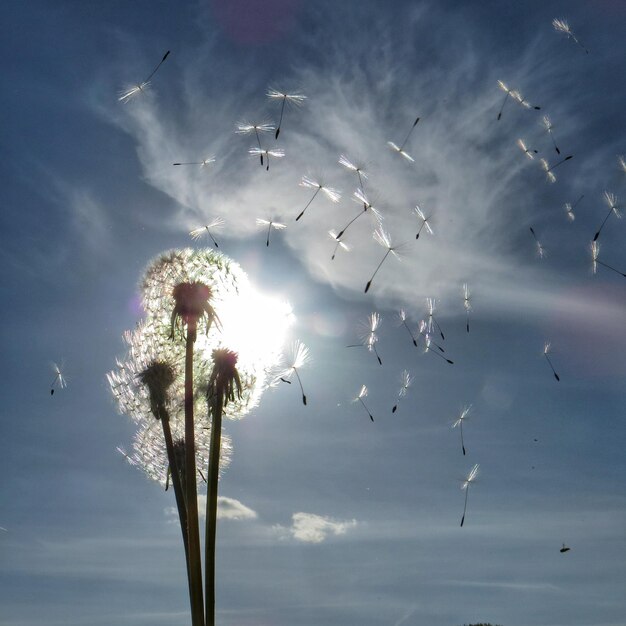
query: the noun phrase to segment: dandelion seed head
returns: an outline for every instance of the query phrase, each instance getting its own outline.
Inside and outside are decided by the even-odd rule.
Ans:
[[[353,402],[357,402],[363,398],[368,396],[368,389],[366,385],[362,385],[358,394],[353,400]]]
[[[359,174],[363,179],[367,179],[367,175],[364,171],[364,166],[359,164],[354,163],[346,156],[342,154],[339,159],[338,163],[345,167],[349,170]]]
[[[613,212],[617,218],[621,218],[621,213],[617,206],[617,199],[616,195],[612,193],[605,190],[603,194],[606,203]]]
[[[276,100],[283,100],[287,103],[295,106],[299,106],[303,104],[307,97],[303,94],[297,93],[290,94],[282,92],[272,88],[269,88],[266,94],[269,99]]]
[[[398,145],[391,141],[386,142],[390,148],[394,151],[398,153],[410,162],[414,162],[414,158],[409,154],[398,146]]]
[[[402,371],[400,378],[401,383],[401,387],[398,393],[399,398],[406,396],[408,390],[414,381],[414,376],[406,369]]]
[[[618,155],[617,160],[618,158],[618,164],[622,172],[626,173],[626,160],[624,156],[622,155]]]
[[[571,203],[565,203],[564,207],[567,215],[567,217],[570,221],[574,221],[575,219],[575,215],[573,211],[573,207],[572,207]]]
[[[520,148],[526,155],[529,159],[533,160],[534,159],[534,155],[532,153],[525,144],[523,140],[521,138],[517,140],[517,144]]]
[[[249,134],[257,132],[263,133],[266,132],[271,132],[275,130],[275,126],[268,122],[257,124],[252,124],[244,122],[239,122],[236,126],[236,134]]]
[[[570,27],[568,23],[565,19],[553,18],[552,23],[553,27],[556,31],[566,33],[567,35],[571,35],[571,31]]]
[[[542,119],[543,123],[544,126],[547,132],[551,132],[553,129],[553,125],[550,119],[547,115],[544,115]]]
[[[337,239],[337,234],[335,230],[332,229],[328,231],[329,238],[334,241],[334,243],[340,247],[342,249],[347,252],[351,251],[351,246],[342,241],[338,240]]]
[[[129,86],[121,90],[118,95],[118,101],[126,103],[131,101],[148,91],[150,87],[150,82],[149,81]]]
[[[252,156],[261,156],[261,155],[274,157],[275,158],[281,158],[285,156],[285,152],[283,148],[265,149],[261,149],[257,147],[251,147],[247,152]]]
[[[550,342],[546,342],[544,343],[543,354],[546,355],[551,351],[551,344]]]
[[[479,464],[475,464],[472,468],[468,474],[467,478],[462,482],[461,489],[466,490],[476,479],[478,475],[479,469]]]
[[[462,408],[458,418],[454,421],[452,427],[455,428],[460,426],[465,420],[468,416],[471,411],[471,405],[467,405]]]
[[[511,92],[511,91],[506,84],[502,83],[504,82],[500,80],[497,80],[498,87],[502,90],[508,94],[512,93]]]

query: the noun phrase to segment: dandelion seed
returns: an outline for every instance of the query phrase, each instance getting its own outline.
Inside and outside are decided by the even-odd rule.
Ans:
[[[278,139],[280,132],[286,103],[297,107],[301,105],[307,97],[301,94],[291,94],[283,93],[273,89],[269,89],[266,95],[271,100],[281,100],[281,107],[279,121],[275,133],[275,139]]]
[[[243,122],[239,122],[236,127],[236,133],[245,135],[254,133],[257,140],[259,150],[261,151],[260,155],[260,163],[262,167],[264,163],[264,154],[260,139],[259,133],[270,132],[275,131],[275,126],[269,123],[254,124],[250,124]]]
[[[301,389],[303,405],[307,405],[307,400],[298,371],[301,368],[310,361],[310,356],[309,349],[301,342],[298,340],[293,343],[290,352],[290,365],[278,374],[277,378],[283,382],[290,383],[289,379],[294,373]]]
[[[618,158],[618,163],[620,168],[623,173],[626,173],[626,160],[624,156],[622,155],[618,155],[617,160]]]
[[[359,201],[363,206],[363,210],[350,220],[337,235],[337,240],[341,239],[341,238],[349,227],[361,216],[369,211],[374,218],[375,222],[380,225],[382,218],[381,212],[371,204],[361,189],[357,189],[353,194],[357,201]]]
[[[282,158],[285,156],[285,152],[282,148],[277,148],[269,150],[265,149],[265,150],[255,147],[251,147],[248,152],[252,156],[258,156],[266,159],[266,171],[269,171],[270,163],[270,156],[276,158]]]
[[[545,250],[543,246],[537,237],[537,236],[532,226],[529,229],[535,241],[536,245],[537,253],[538,257],[543,259],[546,255]]]
[[[433,231],[429,223],[430,217],[426,217],[418,205],[415,205],[414,211],[420,221],[419,229],[414,239],[419,239],[421,232],[425,228],[428,233],[432,235]]]
[[[214,156],[211,156],[197,162],[177,162],[172,164],[175,166],[198,165],[202,168],[207,167],[213,163],[215,163],[216,159]]]
[[[572,31],[567,21],[560,19],[554,18],[552,22],[553,27],[557,32],[561,32],[566,34],[568,38],[570,38],[588,54],[589,50],[578,40]]]
[[[445,352],[443,348],[434,342],[433,342],[429,333],[427,329],[427,323],[425,320],[421,320],[419,330],[420,334],[423,338],[425,343],[425,351],[430,352],[436,355],[450,364],[454,364],[454,362],[446,357],[441,353]],[[433,350],[432,345],[438,348],[439,352]]]
[[[567,161],[573,158],[573,155],[570,155],[559,161],[555,164],[551,166],[546,159],[540,159],[540,163],[542,168],[546,174],[547,180],[552,183],[556,182],[556,177],[553,173],[554,168],[555,169]]]
[[[498,80],[497,83],[500,89],[505,92],[505,96],[502,104],[497,116],[498,122],[501,118],[503,111],[505,105],[508,100],[509,96],[512,96],[512,90],[507,87],[502,81]]]
[[[472,308],[470,296],[470,291],[466,282],[463,285],[464,308],[466,312],[466,330],[468,334],[470,332],[469,321],[469,315]]]
[[[620,271],[614,267],[604,262],[599,260],[598,255],[599,257],[600,245],[596,240],[591,243],[592,261],[592,270],[593,274],[597,274],[597,265],[601,265],[606,268],[611,270],[616,273],[622,275],[620,276],[626,277],[626,273]]]
[[[52,363],[51,365],[55,375],[50,387],[50,395],[54,395],[56,385],[60,389],[66,388],[67,384],[65,377],[62,373],[61,369],[56,363]]]
[[[403,370],[400,378],[401,386],[398,392],[398,398],[395,404],[392,408],[392,413],[395,413],[397,411],[400,400],[405,397],[407,393],[409,388],[413,384],[414,378],[408,370]]]
[[[363,321],[359,322],[357,334],[361,342],[360,344],[352,344],[347,346],[348,348],[357,347],[366,347],[369,351],[374,353],[380,365],[382,365],[382,360],[376,348],[376,344],[378,341],[378,336],[376,333],[380,325],[382,318],[378,313],[373,312]]]
[[[544,345],[543,353],[552,371],[554,376],[557,381],[560,381],[560,378],[555,369],[552,363],[548,354],[551,348],[551,346],[550,342],[546,342]]]
[[[389,234],[382,229],[382,226],[378,226],[380,227],[374,231],[373,236],[376,242],[387,249],[387,250],[382,259],[378,265],[369,281],[366,284],[364,292],[367,293],[375,276],[390,253],[398,259],[401,259],[397,251],[405,245],[405,244],[392,245]]]
[[[338,249],[341,249],[347,252],[349,252],[351,249],[349,245],[337,239],[337,233],[332,229],[328,231],[328,236],[332,239],[335,245],[332,253],[331,260],[334,260]]]
[[[303,187],[308,188],[313,188],[316,190],[304,208],[296,218],[296,222],[302,217],[319,192],[322,191],[331,202],[335,203],[339,202],[341,195],[338,191],[332,188],[324,186],[321,182],[315,180],[305,175],[302,178],[299,184]]]
[[[256,220],[257,225],[267,227],[267,231],[266,246],[269,247],[270,239],[270,233],[272,229],[278,230],[282,230],[287,227],[285,224],[264,219],[258,217]]]
[[[541,108],[540,106],[536,106],[529,103],[521,94],[517,89],[511,92],[512,99],[517,102],[524,108],[529,109],[540,110]]]
[[[444,334],[439,324],[434,316],[434,312],[436,308],[436,300],[433,298],[426,298],[427,305],[428,311],[428,323],[427,321],[428,334],[432,334],[435,327],[441,336],[442,340],[446,340]]]
[[[216,248],[219,248],[218,244],[210,230],[211,229],[217,230],[221,228],[225,222],[222,217],[217,217],[208,224],[190,231],[189,234],[192,239],[196,241],[202,238],[206,233],[213,242]]]
[[[452,426],[454,428],[459,427],[461,439],[462,449],[463,455],[466,455],[466,450],[464,445],[463,430],[463,424],[471,410],[471,405],[463,407],[459,416],[454,422]]]
[[[603,228],[611,214],[615,214],[616,218],[621,218],[621,214],[617,206],[617,197],[613,194],[605,190],[604,194],[604,198],[606,203],[609,207],[609,211],[606,216],[597,232],[596,232],[594,236],[593,241],[597,240]]]
[[[356,173],[358,178],[359,188],[363,194],[364,193],[363,182],[364,179],[367,179],[367,176],[363,169],[363,166],[354,163],[350,161],[348,157],[342,154],[339,159],[339,164]]]
[[[568,220],[572,222],[573,221],[575,220],[575,215],[573,211],[573,210],[584,197],[584,195],[581,195],[578,199],[573,205],[569,203],[565,203],[564,207],[567,215]]]
[[[358,395],[353,399],[353,402],[359,402],[364,408],[368,414],[372,422],[374,421],[374,417],[364,402],[363,398],[368,396],[368,389],[366,385],[362,385]]]
[[[400,309],[398,313],[398,317],[400,321],[400,324],[404,326],[408,332],[411,337],[414,346],[418,348],[418,344],[416,339],[409,327],[406,321],[407,317],[406,311],[404,309]]]
[[[479,466],[478,464],[475,464],[470,471],[466,479],[462,482],[461,489],[465,491],[465,499],[463,513],[461,520],[460,526],[462,527],[464,524],[467,506],[470,485],[474,483],[478,474]]]
[[[560,156],[560,150],[557,145],[554,137],[553,130],[554,127],[550,119],[547,115],[543,115],[543,123],[546,130],[550,136],[556,151]]]
[[[564,544],[563,542],[562,547],[559,551],[560,553],[564,553],[570,550],[570,548],[566,546],[565,542]]]
[[[534,154],[538,154],[538,151],[533,149],[529,149],[521,138],[517,140],[517,144],[520,148],[526,155],[529,159],[533,160],[534,158]]]
[[[399,146],[393,142],[389,141],[387,143],[392,150],[398,153],[410,162],[414,162],[414,160],[404,149],[414,129],[418,123],[421,117],[417,117],[402,144]]]
[[[128,102],[140,94],[145,93],[150,85],[150,80],[154,75],[170,54],[169,49],[155,68],[145,80],[120,92],[118,99],[118,101],[124,102]]]

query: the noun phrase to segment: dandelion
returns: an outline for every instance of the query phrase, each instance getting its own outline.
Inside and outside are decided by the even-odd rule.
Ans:
[[[539,240],[532,226],[529,229],[534,239],[536,244],[537,254],[539,258],[544,258],[546,254],[543,246]]]
[[[600,248],[600,244],[596,241],[591,242],[592,264],[592,270],[593,274],[597,274],[597,265],[601,265],[619,274],[624,277],[626,277],[626,273],[621,272],[614,267],[598,259]]]
[[[425,228],[428,233],[432,235],[433,231],[429,223],[430,217],[426,217],[419,206],[415,205],[414,211],[420,221],[419,229],[414,239],[419,239],[421,232]]]
[[[269,89],[266,95],[271,100],[277,100],[281,101],[281,107],[279,121],[275,133],[275,139],[278,139],[281,129],[281,127],[286,103],[287,104],[300,107],[307,97],[301,94],[289,94],[280,92],[274,89]]]
[[[557,145],[554,137],[553,130],[554,127],[549,117],[546,114],[543,118],[543,123],[546,130],[550,136],[554,145],[556,151],[560,156],[560,150]]]
[[[364,193],[363,182],[364,179],[367,179],[367,175],[364,171],[362,165],[357,164],[350,161],[348,157],[342,154],[339,159],[339,163],[350,171],[352,171],[356,173],[358,179],[359,187],[362,193]]]
[[[375,222],[380,225],[382,218],[381,212],[371,204],[364,193],[361,189],[357,189],[354,193],[354,197],[363,205],[363,210],[350,220],[338,234],[336,238],[339,240],[350,226],[361,216],[369,211],[374,218]]]
[[[466,330],[468,334],[470,332],[469,319],[470,312],[472,308],[470,293],[469,287],[468,287],[467,283],[463,283],[463,296],[464,300],[463,302],[464,308],[466,312]]]
[[[428,326],[426,320],[421,320],[419,329],[420,335],[424,338],[425,346],[425,351],[430,352],[436,355],[440,358],[444,360],[449,364],[454,364],[454,362],[446,357],[442,354],[444,350],[441,346],[432,341],[430,334],[428,331]],[[438,348],[439,352],[433,350],[432,345]]]
[[[566,202],[564,206],[568,220],[572,223],[575,219],[575,215],[573,210],[584,197],[582,194],[574,204],[567,203]]]
[[[466,512],[470,485],[474,483],[478,474],[479,466],[478,464],[475,464],[470,471],[465,480],[462,481],[461,489],[465,491],[465,497],[463,513],[461,520],[460,526],[462,527],[464,523],[465,519]]]
[[[368,389],[366,385],[362,385],[362,386],[358,394],[351,402],[359,402],[364,408],[368,414],[372,422],[374,421],[374,417],[368,408],[364,403],[363,398],[368,396]]]
[[[347,346],[348,348],[365,346],[369,351],[374,353],[380,365],[382,365],[382,360],[376,348],[376,344],[378,341],[377,331],[381,322],[381,317],[377,312],[372,312],[366,319],[366,320],[359,323],[357,334],[361,342],[360,344],[352,344]]]
[[[205,234],[209,236],[216,248],[219,248],[218,244],[213,235],[210,229],[216,230],[221,228],[225,222],[223,218],[217,217],[208,224],[201,227],[195,229],[189,232],[190,237],[195,241],[201,239]]]
[[[408,141],[414,129],[418,123],[421,117],[417,117],[407,135],[405,139],[400,146],[390,141],[387,142],[388,146],[394,151],[398,153],[410,162],[414,162],[413,157],[406,152],[404,148]]]
[[[215,163],[216,159],[213,155],[199,161],[193,162],[179,162],[173,163],[173,166],[198,165],[202,168],[207,167],[212,164]]]
[[[510,89],[502,81],[498,80],[497,83],[499,88],[505,92],[505,96],[502,104],[497,116],[498,122],[501,118],[503,111],[505,105],[508,100],[509,96],[512,96],[513,91]]]
[[[471,410],[471,405],[463,407],[459,416],[453,423],[452,427],[454,428],[459,427],[463,454],[464,455],[466,454],[466,450],[464,445],[463,430],[463,424],[465,420],[469,414]]]
[[[609,210],[607,214],[600,227],[594,236],[593,241],[597,240],[603,228],[611,214],[615,214],[616,218],[621,218],[621,214],[617,206],[617,197],[613,194],[605,190],[604,195],[605,203],[609,206]]]
[[[364,292],[367,293],[374,278],[388,256],[392,254],[395,258],[400,259],[398,252],[398,249],[404,246],[405,244],[392,245],[392,243],[389,234],[383,230],[382,226],[378,226],[380,227],[374,231],[373,236],[376,242],[387,249],[382,259],[378,265],[370,279],[365,286]]]
[[[515,101],[525,108],[533,108],[538,111],[541,108],[538,106],[534,106],[527,102],[521,95],[519,91],[511,89],[505,84],[502,81],[498,80],[497,83],[500,89],[505,92],[505,97],[496,119],[500,121],[504,107],[510,96],[514,101]]]
[[[617,157],[620,170],[624,173],[626,173],[626,160],[624,156],[622,155],[618,155]]]
[[[301,389],[303,405],[307,405],[307,400],[298,371],[301,368],[310,361],[310,356],[309,349],[301,342],[298,340],[291,346],[290,357],[291,355],[290,365],[279,373],[277,378],[283,382],[292,383],[289,379],[294,373]]]
[[[154,75],[170,54],[169,49],[158,64],[146,79],[142,82],[125,89],[119,93],[118,101],[124,102],[128,102],[140,94],[145,93],[150,85],[150,80]]]
[[[511,92],[511,95],[515,101],[525,108],[528,109],[540,110],[541,108],[540,106],[536,106],[529,103],[521,94],[518,90],[516,90]]]
[[[441,336],[442,340],[446,340],[444,334],[439,324],[434,316],[434,312],[436,308],[436,300],[433,298],[426,298],[428,313],[428,333],[432,334],[435,327]]]
[[[551,348],[551,346],[550,342],[546,342],[544,345],[543,353],[552,371],[554,376],[557,381],[560,381],[560,378],[555,369],[548,354]]]
[[[556,182],[556,177],[552,171],[567,161],[573,158],[573,155],[570,155],[551,166],[546,159],[540,159],[540,163],[542,168],[546,174],[547,180],[552,183]]]
[[[258,147],[261,152],[259,155],[261,167],[264,163],[264,154],[260,139],[259,133],[271,132],[275,130],[275,125],[268,123],[252,124],[241,122],[236,125],[236,133],[245,135],[254,133],[257,140]]]
[[[403,370],[400,378],[401,386],[398,392],[398,398],[396,402],[392,408],[392,413],[395,413],[397,411],[400,400],[405,397],[407,393],[409,388],[413,384],[414,378],[408,370]]]
[[[266,247],[269,247],[270,239],[270,233],[272,229],[278,230],[282,230],[287,227],[285,224],[273,221],[260,218],[256,218],[256,224],[260,226],[267,227]]]
[[[56,363],[52,363],[51,365],[55,375],[50,387],[50,395],[54,395],[55,391],[55,386],[58,386],[59,389],[63,389],[68,385],[60,367]]]
[[[398,313],[398,317],[401,325],[405,327],[409,334],[415,347],[418,347],[417,341],[415,337],[409,327],[406,321],[407,317],[406,311],[404,309],[400,309]]]
[[[554,18],[552,22],[553,27],[557,32],[561,32],[566,34],[568,39],[569,37],[588,54],[589,50],[578,40],[572,31],[567,21],[563,19]]]
[[[299,183],[302,187],[315,189],[315,191],[310,199],[304,208],[296,218],[296,222],[300,219],[320,191],[322,191],[331,202],[335,203],[339,202],[341,195],[338,191],[332,188],[324,186],[321,182],[314,180],[311,177],[304,175]]]
[[[337,232],[332,229],[327,232],[332,241],[333,239],[334,245],[333,254],[332,252],[331,260],[334,260],[338,249],[341,249],[347,252],[349,252],[351,249],[349,245],[337,239]]]
[[[533,160],[534,158],[534,154],[538,154],[538,151],[533,149],[529,149],[521,138],[517,140],[517,144],[529,159]]]
[[[270,156],[274,158],[283,158],[285,155],[285,151],[280,148],[271,149],[271,150],[254,147],[251,147],[248,152],[251,156],[259,156],[261,159],[266,158],[266,171],[269,171],[270,163]]]

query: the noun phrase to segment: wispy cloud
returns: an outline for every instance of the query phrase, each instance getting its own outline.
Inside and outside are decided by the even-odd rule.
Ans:
[[[306,543],[320,543],[326,540],[330,536],[335,536],[344,535],[349,529],[354,528],[357,524],[357,520],[337,520],[330,517],[317,515],[312,513],[299,512],[292,514],[292,524],[289,528],[277,525],[272,528],[279,536],[286,537],[290,537],[298,541]]]

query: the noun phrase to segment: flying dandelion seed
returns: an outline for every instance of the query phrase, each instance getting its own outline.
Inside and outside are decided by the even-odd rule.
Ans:
[[[404,309],[400,309],[398,313],[398,317],[401,325],[405,327],[409,334],[412,340],[413,346],[418,347],[417,340],[410,329],[406,321],[407,317],[406,311]]]
[[[309,349],[301,342],[298,340],[292,344],[290,351],[290,365],[278,374],[277,379],[283,382],[290,383],[289,377],[294,373],[301,389],[303,405],[307,405],[307,398],[304,392],[303,386],[299,375],[298,370],[310,361],[310,356]]]
[[[543,353],[552,371],[554,376],[557,381],[560,381],[560,378],[555,369],[548,354],[551,348],[551,346],[550,342],[546,342],[544,345]]]
[[[601,265],[606,268],[611,270],[616,273],[626,278],[626,274],[620,271],[614,267],[598,259],[599,256],[600,246],[596,240],[591,243],[592,263],[592,273],[595,274],[597,273],[597,265]]]
[[[574,209],[578,204],[584,197],[584,195],[581,195],[576,201],[573,205],[569,203],[565,203],[564,207],[566,212],[567,217],[570,222],[573,222],[575,219]]]
[[[421,117],[417,117],[403,142],[399,146],[393,142],[389,141],[387,143],[390,148],[394,151],[398,153],[410,162],[414,162],[414,158],[404,150],[404,146],[405,147],[414,129],[418,123]]]
[[[512,96],[512,90],[508,88],[509,87],[499,80],[497,82],[499,88],[505,92],[505,96],[502,104],[497,116],[497,120],[500,121],[503,111],[504,107],[507,102],[509,97]]]
[[[588,54],[589,50],[578,40],[572,31],[567,21],[563,19],[554,18],[552,22],[553,27],[557,32],[561,32],[566,34],[568,39],[570,38],[580,47]]]
[[[554,127],[550,119],[547,115],[543,115],[543,124],[552,141],[557,154],[561,154],[560,150],[557,145],[553,132]]]
[[[560,553],[564,553],[570,550],[570,548],[565,545],[567,544],[563,543],[561,548],[559,551]]]
[[[374,418],[372,414],[364,402],[363,398],[368,396],[368,389],[366,385],[362,385],[358,395],[351,401],[355,403],[359,401],[364,408],[368,414],[372,422],[374,422]]]
[[[146,92],[150,84],[150,80],[154,75],[170,54],[169,49],[164,55],[159,63],[145,80],[120,92],[118,99],[118,101],[125,102],[129,102],[137,96]]]
[[[319,192],[322,191],[331,202],[335,203],[339,202],[341,195],[338,191],[332,188],[324,186],[321,182],[314,180],[311,177],[304,175],[299,183],[302,187],[315,189],[315,191],[310,199],[304,208],[296,218],[296,222],[302,217]]]
[[[372,276],[365,286],[364,293],[367,293],[375,276],[390,253],[396,258],[401,259],[397,251],[405,245],[405,244],[392,245],[392,243],[389,234],[383,230],[382,225],[373,232],[373,237],[377,243],[386,248],[387,250],[374,272]]]
[[[530,109],[539,110],[542,108],[539,106],[533,105],[526,100],[517,89],[511,92],[512,99],[519,103],[523,108]]]
[[[470,471],[466,479],[462,482],[461,489],[465,491],[465,499],[463,513],[460,524],[461,528],[464,524],[468,499],[470,485],[474,483],[478,474],[479,466],[478,464],[475,464]]]
[[[617,197],[613,194],[607,191],[605,191],[603,195],[606,203],[609,207],[609,211],[606,216],[597,232],[596,232],[594,236],[593,241],[597,240],[609,217],[614,213],[617,218],[621,218],[621,214],[617,206]]]
[[[400,400],[405,397],[407,393],[409,388],[413,384],[414,378],[408,370],[403,370],[400,378],[401,386],[398,392],[398,398],[396,402],[392,408],[392,413],[396,412],[398,408]]]
[[[66,380],[60,368],[56,363],[52,363],[51,365],[55,375],[50,387],[50,395],[54,395],[56,385],[60,389],[66,388],[67,384]]]
[[[529,149],[521,138],[517,140],[517,144],[520,148],[530,160],[534,160],[534,154],[538,154],[538,151],[533,149]]]
[[[352,344],[345,347],[349,348],[356,347],[366,347],[369,351],[374,353],[380,365],[382,365],[382,360],[376,348],[376,344],[378,341],[377,331],[381,323],[382,319],[378,313],[373,312],[363,321],[359,322],[357,334],[361,342],[360,344]]]
[[[363,210],[350,220],[337,235],[337,241],[344,235],[346,231],[359,217],[368,212],[374,217],[376,224],[380,225],[382,221],[382,216],[379,210],[374,207],[369,201],[361,189],[357,189],[353,194],[357,201],[363,205]]]
[[[275,130],[275,126],[270,123],[252,124],[241,122],[236,125],[236,133],[246,135],[254,133],[257,140],[258,147],[261,152],[260,155],[260,163],[262,167],[264,164],[264,152],[261,143],[259,133],[271,132]]]
[[[621,171],[626,174],[626,160],[624,156],[623,155],[619,155],[617,156],[618,162],[618,164]]]
[[[198,165],[202,168],[207,167],[212,164],[215,163],[216,159],[213,155],[200,161],[194,162],[179,162],[173,163],[173,166]]]
[[[462,448],[463,455],[466,455],[466,449],[464,445],[463,428],[463,424],[467,418],[471,410],[471,405],[463,407],[459,416],[453,423],[452,427],[454,428],[459,427],[461,440]]]
[[[248,152],[252,156],[258,156],[266,159],[266,171],[269,171],[270,165],[270,156],[274,158],[283,158],[285,155],[285,151],[280,148],[270,149],[272,150],[265,149],[265,150],[255,147],[251,147]]]
[[[426,217],[419,206],[417,204],[414,209],[414,212],[417,216],[420,221],[419,229],[414,239],[419,239],[421,232],[425,228],[428,233],[432,235],[433,231],[429,223],[430,217]]]
[[[190,237],[195,241],[201,239],[204,235],[208,235],[212,241],[216,248],[219,248],[218,244],[212,233],[210,229],[218,230],[225,224],[224,219],[220,217],[217,217],[208,224],[201,227],[195,229],[189,232]]]
[[[469,288],[466,282],[465,284],[464,282],[463,287],[464,308],[466,312],[466,330],[468,334],[470,332],[469,319],[471,309],[472,311],[471,297]]]
[[[546,254],[545,250],[543,246],[539,240],[532,226],[529,229],[534,239],[536,244],[536,248],[538,257],[542,259],[544,258]]]
[[[567,161],[573,158],[573,155],[569,155],[551,166],[546,159],[540,159],[540,164],[546,175],[547,180],[552,183],[556,183],[556,177],[552,171]]]
[[[360,191],[364,194],[363,181],[367,179],[367,175],[363,169],[364,166],[351,162],[348,157],[342,154],[339,159],[339,163],[350,171],[352,171],[356,173],[358,179],[359,187]]]
[[[280,132],[286,103],[287,104],[297,107],[301,105],[307,97],[301,94],[291,94],[283,93],[273,89],[269,89],[266,95],[271,100],[281,100],[281,105],[279,121],[275,133],[275,139],[278,139]]]
[[[266,247],[269,247],[270,241],[270,234],[272,229],[278,230],[282,230],[287,227],[285,224],[264,219],[260,218],[256,218],[256,224],[260,226],[267,227]]]
[[[351,249],[349,245],[337,239],[337,233],[332,229],[327,232],[332,241],[333,239],[334,245],[333,254],[332,252],[331,260],[334,260],[338,249],[341,249],[347,252],[349,252]]]
[[[450,364],[454,364],[454,362],[446,357],[442,354],[444,350],[441,346],[432,341],[431,337],[427,329],[428,327],[426,320],[421,320],[420,323],[419,331],[424,340],[425,346],[425,351],[436,355]],[[438,348],[439,352],[433,350],[432,345]]]
[[[436,299],[428,297],[430,298],[426,298],[428,313],[428,319],[427,326],[429,335],[432,335],[434,330],[436,328],[441,337],[442,340],[446,340],[444,334],[439,324],[434,316],[434,312],[436,308]]]

